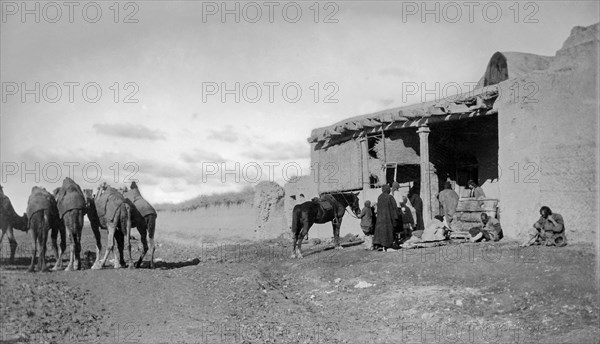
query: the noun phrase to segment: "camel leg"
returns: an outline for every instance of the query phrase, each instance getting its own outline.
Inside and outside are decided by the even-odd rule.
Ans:
[[[128,253],[128,261],[127,265],[129,269],[131,269],[135,268],[135,266],[133,262],[131,248],[131,213],[129,205],[125,204],[126,214],[126,231],[125,231]],[[144,236],[144,241],[145,239],[145,234]]]
[[[92,227],[93,234],[96,242],[96,256],[95,261],[93,265],[94,266],[99,263],[102,248],[101,241],[101,235],[99,227],[93,226]]]
[[[94,264],[91,269],[102,269],[108,257],[109,253],[113,252],[114,245],[115,229],[115,223],[113,222],[109,222],[107,223],[108,231],[107,245],[106,250],[104,256],[102,259],[94,263]],[[118,264],[118,260],[117,262],[116,266]]]
[[[4,237],[6,233],[7,229],[8,228],[2,228],[1,231],[0,240],[0,244],[1,244]]]
[[[46,250],[48,234],[50,228],[49,211],[44,209],[43,216],[43,221],[41,233],[39,233],[38,238],[40,249],[38,261],[38,270],[44,272],[48,272],[49,270],[46,265]]]
[[[52,270],[55,271],[62,269],[62,256],[66,248],[66,244],[64,238],[64,234],[65,233],[61,233],[61,244],[59,248],[58,241],[58,237],[59,229],[52,228],[51,233],[51,239],[52,247],[54,251],[56,258],[56,262]],[[61,231],[62,232],[62,228]]]
[[[35,270],[35,260],[37,252],[37,231],[38,231],[35,227],[36,225],[34,224],[33,228],[30,228],[32,241],[32,256],[30,265],[27,271],[30,272],[34,272]]]
[[[83,224],[83,213],[81,210],[77,210],[73,219],[75,223],[72,224],[72,234],[74,241],[75,250],[74,255],[74,267],[73,265],[74,270],[79,270],[81,267],[81,239]]]
[[[115,258],[114,256],[115,262],[114,267],[117,269],[126,266],[126,264],[124,260],[125,255],[124,252],[124,238],[125,236],[121,230],[116,230],[115,233],[115,238],[117,245],[117,249],[113,252],[115,252]]]
[[[0,251],[2,247],[2,242],[4,237],[6,233],[8,228],[3,228],[1,229],[0,242]]]
[[[140,229],[138,226],[138,231],[140,235],[140,239],[142,243],[143,247],[143,251],[138,260],[135,264],[136,269],[137,268],[141,267],[141,263],[143,262],[143,258],[144,258],[148,250],[148,246],[146,230]],[[151,260],[150,265],[152,265],[152,261]]]
[[[149,268],[152,269],[154,268],[154,262],[155,244],[154,240],[155,228],[155,223],[156,217],[154,216],[150,216],[147,221],[148,240],[149,242],[151,259],[150,261]]]
[[[14,236],[13,229],[10,225],[7,229],[7,236],[9,241],[10,249],[10,253],[9,262],[12,264],[14,262],[14,258],[16,253],[17,246],[17,242]],[[3,234],[4,236],[4,232],[3,230]],[[1,239],[0,242],[1,244]]]
[[[151,258],[149,265],[150,270],[151,269],[154,269],[155,265],[154,264],[155,243],[154,238],[152,237],[150,237],[148,241],[149,241],[149,247]]]
[[[74,258],[75,254],[74,249],[75,251],[74,236],[72,230],[71,223],[67,224],[67,234],[69,242],[69,262],[66,268],[65,267],[65,271],[69,271],[73,270],[74,266]]]

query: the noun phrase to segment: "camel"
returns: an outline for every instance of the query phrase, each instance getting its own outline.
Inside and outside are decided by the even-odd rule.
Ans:
[[[100,230],[101,226],[95,204],[95,199],[92,189],[83,189],[86,205],[86,213],[92,229],[96,243],[96,258],[93,266],[97,265],[100,260],[100,255],[102,247]]]
[[[27,231],[27,227],[28,219],[26,214],[19,216],[15,211],[9,198],[4,193],[0,185],[0,228],[1,232],[0,241],[0,247],[5,234],[8,234],[8,238],[10,247],[10,255],[9,262],[13,264],[17,246],[17,242],[14,236],[13,228],[18,230]]]
[[[148,240],[150,247],[150,253],[151,257],[149,266],[150,270],[154,268],[154,261],[155,245],[154,238],[157,214],[156,210],[142,197],[138,187],[136,183],[132,181],[129,192],[125,186],[125,191],[124,196],[132,202],[143,217],[146,223],[148,236]]]
[[[60,218],[62,222],[62,227],[63,233],[65,227],[69,238],[69,247],[70,249],[69,262],[64,271],[79,270],[81,266],[81,239],[84,215],[86,211],[86,201],[83,193],[80,187],[71,178],[66,177],[61,188],[56,189],[54,195],[55,195]],[[63,246],[57,262],[53,270],[58,270],[62,264],[62,252],[65,251]],[[54,228],[53,231],[53,244],[56,245],[55,241]]]
[[[48,232],[51,228],[56,229],[60,228],[61,224],[55,197],[42,187],[34,186],[31,194],[28,200],[27,212],[28,222],[28,228],[31,232],[33,245],[31,263],[28,270],[30,272],[35,271],[35,260],[37,253],[38,248],[40,252],[38,262],[38,271],[48,271],[45,259],[46,247]]]
[[[116,251],[114,251],[115,259],[114,268],[121,268],[124,263],[123,255],[124,239],[127,241],[129,257],[128,267],[132,269],[140,266],[143,259],[148,250],[148,245],[146,239],[146,233],[147,229],[145,220],[131,201],[127,199],[117,190],[109,186],[104,183],[101,187],[96,195],[94,202],[100,227],[108,229],[107,247],[103,258],[94,263],[91,269],[101,269],[106,261],[110,252],[113,252],[115,238],[118,246]],[[131,227],[137,227],[143,246],[143,252],[136,263],[134,265],[131,253]]]

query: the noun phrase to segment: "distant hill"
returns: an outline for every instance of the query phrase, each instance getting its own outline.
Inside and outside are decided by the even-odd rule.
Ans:
[[[207,208],[215,206],[226,206],[244,204],[248,204],[252,205],[255,194],[255,189],[251,187],[247,187],[240,191],[206,195],[201,195],[189,200],[179,203],[174,204],[168,203],[164,203],[155,205],[155,209],[158,211],[170,211],[174,212],[181,211],[191,211],[200,208]]]

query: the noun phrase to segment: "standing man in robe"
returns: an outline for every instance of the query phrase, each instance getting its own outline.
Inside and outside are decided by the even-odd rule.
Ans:
[[[443,209],[442,214],[444,217],[444,224],[447,228],[451,230],[451,224],[453,220],[458,204],[459,198],[458,194],[452,189],[452,185],[448,180],[445,184],[445,189],[440,192],[438,196],[438,199]]]
[[[402,202],[402,197],[399,190],[399,183],[395,181],[392,184],[391,190],[391,194],[394,199],[397,206],[397,216],[398,220],[396,225],[394,229],[394,238],[395,238],[401,234],[403,230],[402,215],[400,206]]]
[[[423,217],[423,202],[419,194],[419,190],[414,185],[410,190],[409,195],[409,199],[415,210],[415,230],[424,230],[425,228]]]
[[[394,239],[394,230],[398,223],[398,208],[396,202],[390,193],[391,189],[389,185],[385,184],[382,188],[382,192],[378,198],[377,203],[377,220],[375,226],[373,245],[376,247],[381,247],[385,251],[392,247]]]

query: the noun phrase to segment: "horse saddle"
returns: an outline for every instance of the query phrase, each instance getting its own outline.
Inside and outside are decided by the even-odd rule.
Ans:
[[[315,203],[318,204],[319,208],[319,213],[320,217],[323,217],[327,215],[332,215],[334,208],[333,204],[329,200],[322,198],[316,198],[316,197],[311,200]]]

